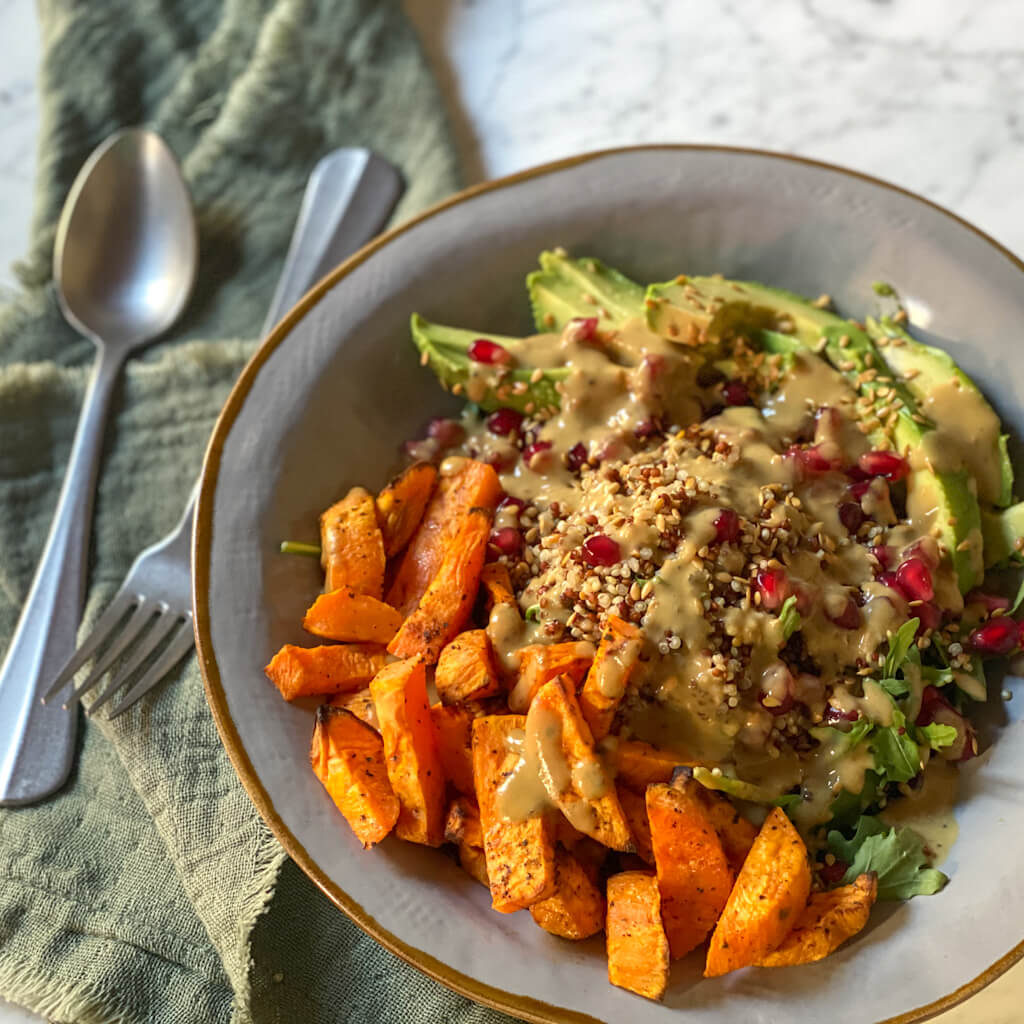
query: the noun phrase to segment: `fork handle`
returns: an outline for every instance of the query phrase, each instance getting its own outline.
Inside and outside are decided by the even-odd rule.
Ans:
[[[37,571],[0,671],[0,805],[20,805],[40,799],[57,790],[67,777],[73,755],[78,712],[39,701],[46,684],[73,652],[85,589],[93,497],[107,413],[123,354],[99,343],[99,356],[89,381],[56,511]]]

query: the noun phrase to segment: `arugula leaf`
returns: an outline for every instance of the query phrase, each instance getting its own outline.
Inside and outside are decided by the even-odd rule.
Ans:
[[[852,724],[849,730],[842,730],[829,726],[816,727],[811,730],[811,734],[820,744],[832,747],[835,757],[844,754],[858,745],[872,729],[874,725],[871,721],[865,718],[861,718]]]
[[[782,625],[784,641],[788,641],[793,634],[801,629],[802,623],[801,614],[796,610],[797,599],[796,595],[791,595],[783,602],[779,614],[779,619]]]
[[[774,806],[779,807],[788,812],[793,807],[799,804],[803,799],[801,793],[787,793],[773,800],[772,803]]]
[[[888,780],[896,782],[906,782],[915,777],[920,770],[920,753],[917,745],[911,737],[906,727],[905,715],[898,709],[894,708],[891,726],[879,728],[873,733],[870,742],[874,755],[876,769],[883,774]]]
[[[897,672],[908,659],[912,648],[916,654],[915,638],[920,623],[918,618],[913,618],[904,623],[889,639],[889,649],[884,662],[883,677],[888,678],[894,678]]]
[[[853,837],[847,841],[839,831],[829,831],[827,838],[830,850],[850,866],[840,884],[849,884],[859,875],[866,872],[875,872],[878,880],[878,900],[899,900],[936,893],[944,887],[948,879],[943,873],[930,866],[923,849],[923,840],[907,826],[887,830],[885,825],[876,818],[864,815],[859,820]]]
[[[1024,603],[1024,579],[1022,581],[1015,598],[1009,610],[1006,614],[1011,616],[1015,615]]]
[[[878,685],[892,697],[895,698],[906,696],[909,692],[909,687],[908,683],[901,679],[891,678],[883,678],[877,681]]]
[[[934,750],[939,750],[955,743],[958,735],[956,727],[934,723],[915,728],[915,733],[923,743],[929,746]]]
[[[864,783],[859,793],[844,789],[835,798],[830,805],[831,819],[832,824],[841,828],[849,827],[863,815],[864,811],[874,803],[877,795],[880,778],[876,772],[866,771],[864,777]]]

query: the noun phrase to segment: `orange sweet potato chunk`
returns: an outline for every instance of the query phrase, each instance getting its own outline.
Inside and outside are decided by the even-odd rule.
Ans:
[[[379,493],[376,500],[377,519],[383,539],[385,554],[389,558],[400,552],[407,544],[419,525],[438,478],[437,468],[430,463],[420,461],[408,467]]]
[[[486,563],[482,571],[480,583],[486,599],[485,610],[488,616],[496,605],[511,605],[518,609],[518,603],[514,593],[510,574],[506,564],[499,562]]]
[[[554,894],[546,899],[530,906],[529,911],[535,922],[548,933],[570,940],[580,940],[588,938],[602,930],[605,919],[605,895],[596,883],[592,873],[572,854],[560,848],[556,852],[556,881]]]
[[[377,523],[375,500],[368,491],[360,487],[353,487],[346,496],[323,513],[320,520],[321,540],[321,562],[325,572],[325,591],[330,592],[346,585],[357,593],[382,598],[386,559],[383,539]]]
[[[588,672],[580,694],[581,709],[595,739],[600,740],[609,733],[617,710],[629,684],[631,675],[640,655],[643,633],[638,627],[614,615],[609,615],[592,664]]]
[[[877,876],[873,873],[859,875],[850,885],[811,895],[807,905],[793,929],[778,948],[757,961],[757,966],[770,967],[792,966],[815,962],[824,958],[865,927],[877,895]]]
[[[440,704],[431,705],[431,713],[439,755],[444,775],[457,791],[468,796],[475,796],[475,787],[473,773],[472,732],[473,712],[468,709],[459,707],[447,707]]]
[[[606,925],[609,980],[612,984],[653,1000],[661,1000],[666,989],[669,975],[669,945],[662,922],[660,894],[656,877],[646,872],[630,871],[611,876],[607,883],[607,910]]]
[[[376,709],[370,690],[368,686],[358,690],[338,693],[328,701],[329,706],[344,708],[360,720],[379,733]]]
[[[576,698],[572,678],[561,676],[546,683],[535,695],[526,718],[526,743],[534,742],[540,775],[551,799],[575,828],[609,848],[624,852],[633,852],[632,836],[616,790],[594,748],[593,740]]]
[[[738,876],[711,939],[704,977],[715,977],[759,962],[780,947],[799,919],[807,904],[811,880],[806,848],[795,828],[780,808],[774,808],[768,815]]]
[[[739,873],[757,835],[757,830],[754,825],[740,814],[726,795],[710,790],[694,782],[709,820],[718,834],[727,859],[734,875]]]
[[[469,510],[473,508],[482,508],[493,514],[501,493],[501,485],[495,470],[487,464],[468,459],[457,463],[451,473],[442,475],[420,523],[406,549],[387,595],[387,602],[407,617],[414,611],[440,568],[443,560]]]
[[[490,883],[487,871],[486,856],[484,850],[466,843],[459,843],[458,850],[460,866],[473,878],[485,887],[490,889]]]
[[[645,797],[624,786],[619,786],[617,792],[632,836],[636,854],[647,864],[653,866],[655,862]]]
[[[266,667],[266,673],[285,699],[290,701],[302,697],[326,695],[359,689],[367,684],[385,664],[387,657],[385,649],[381,645],[368,644],[327,645],[311,648],[304,648],[289,644],[282,647]]]
[[[521,758],[513,741],[524,733],[525,717],[513,715],[496,715],[477,718],[473,723],[473,759],[476,793],[483,833],[487,869],[494,910],[511,912],[528,907],[554,894],[556,886],[553,829],[548,816],[541,811],[529,809],[525,818],[512,819],[504,813],[507,809],[515,813],[517,807],[505,808],[499,791],[520,764]]]
[[[385,752],[388,777],[402,807],[395,830],[400,839],[437,847],[443,842],[445,803],[445,779],[438,751],[427,697],[425,667],[420,659],[412,658],[386,665],[370,682]]]
[[[572,641],[550,644],[532,644],[521,648],[518,679],[509,697],[510,707],[516,711],[525,712],[541,687],[554,678],[565,675],[571,679],[574,689],[581,683],[594,658],[594,646],[588,642],[577,642]]]
[[[655,783],[646,790],[646,801],[651,839],[662,900],[662,915],[672,960],[681,958],[702,943],[717,921],[728,899],[733,877],[717,833],[705,813],[702,801],[691,789]]]
[[[617,781],[643,792],[649,784],[670,782],[677,766],[696,763],[675,752],[661,749],[639,740],[623,740],[618,742],[614,749]]]
[[[477,592],[491,524],[491,512],[481,508],[472,508],[466,512],[451,543],[446,550],[433,579],[427,587],[415,610],[406,618],[397,634],[388,646],[389,652],[402,658],[419,656],[429,663],[436,663],[443,648],[462,630],[470,616]]]
[[[483,850],[483,835],[479,811],[475,801],[472,797],[461,795],[451,800],[446,814],[444,835],[445,841],[457,844],[464,843]]]
[[[384,747],[379,735],[345,709],[325,705],[319,709],[316,718],[310,753],[312,767],[365,849],[379,842],[395,827],[401,806],[390,785],[384,761]]]
[[[435,686],[442,702],[446,704],[455,704],[470,700],[477,700],[496,695],[501,691],[501,685],[494,663],[487,634],[482,628],[461,633],[448,643],[441,652],[435,675]]]
[[[393,608],[376,598],[361,594],[350,588],[344,586],[335,590],[319,595],[305,614],[303,626],[308,632],[321,637],[338,641],[386,644],[394,637],[403,622],[400,614]]]

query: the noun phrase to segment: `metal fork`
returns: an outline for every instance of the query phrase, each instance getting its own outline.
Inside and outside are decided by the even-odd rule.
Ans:
[[[113,600],[57,676],[43,699],[52,699],[90,658],[102,651],[87,677],[69,693],[63,705],[71,707],[96,686],[121,657],[127,657],[104,692],[85,711],[92,715],[130,681],[132,685],[110,712],[113,719],[152,690],[194,645],[191,599],[191,540],[197,483],[181,521],[169,536],[140,552]],[[381,230],[404,189],[399,172],[382,158],[364,149],[340,149],[323,158],[310,175],[284,267],[261,333],[266,336],[288,309],[328,270],[349,256]],[[165,647],[140,676],[140,670],[163,643]]]

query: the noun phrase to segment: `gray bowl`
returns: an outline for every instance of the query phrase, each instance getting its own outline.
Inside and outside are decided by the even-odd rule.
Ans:
[[[684,1007],[690,1023],[920,1021],[977,991],[1024,955],[1024,890],[1017,865],[1024,860],[1024,747],[1016,704],[991,703],[996,743],[965,769],[957,814],[961,835],[945,866],[952,880],[942,895],[881,908],[867,931],[819,965],[785,970],[751,970],[702,982],[698,956],[676,964],[665,1004],[652,1004],[608,985],[601,941],[573,945],[548,936],[525,914],[495,915],[486,893],[443,854],[389,840],[374,852],[363,853],[307,764],[312,712],[283,703],[262,670],[282,642],[303,642],[300,616],[321,582],[316,565],[276,553],[281,538],[316,539],[316,515],[351,484],[382,485],[394,464],[397,444],[451,404],[416,358],[406,331],[410,313],[508,335],[530,330],[523,280],[540,250],[558,245],[600,257],[638,280],[658,280],[683,272],[756,279],[813,296],[826,291],[851,316],[871,309],[873,280],[893,281],[912,310],[915,326],[951,352],[984,389],[1016,436],[1024,434],[1024,367],[1016,357],[1024,318],[1024,265],[978,230],[921,198],[862,175],[791,157],[724,148],[655,146],[585,155],[470,189],[377,240],[332,273],[301,301],[256,354],[229,398],[208,451],[196,522],[195,597],[197,639],[211,707],[229,754],[254,803],[296,862],[363,928],[399,955],[453,989],[530,1021],[674,1022]]]

